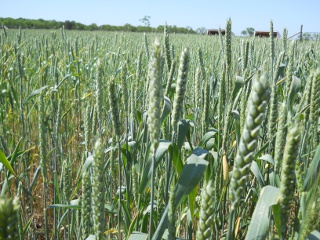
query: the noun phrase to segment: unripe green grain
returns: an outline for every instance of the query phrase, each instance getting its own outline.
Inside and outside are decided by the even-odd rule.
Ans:
[[[91,185],[91,179],[90,168],[84,166],[84,167],[82,175],[82,188],[81,207],[82,205],[81,214],[81,220],[82,234],[82,238],[85,239],[89,236],[91,230],[92,224],[92,218],[91,220],[92,212],[91,207],[92,203],[91,200],[91,194],[92,190]]]
[[[183,109],[183,101],[185,96],[187,79],[188,73],[190,55],[189,57],[189,51],[186,47],[181,54],[180,63],[178,73],[177,83],[174,97],[171,123],[172,131],[176,133],[177,122],[178,124],[179,119],[182,115]]]
[[[311,237],[307,238],[310,233],[314,230],[316,229],[320,229],[320,194],[319,189],[316,185],[314,192],[309,194],[314,198],[313,201],[308,200],[311,202],[306,206],[306,212],[305,217],[301,223],[302,226],[299,232],[299,240],[312,239]]]
[[[84,117],[85,115],[84,122],[84,128],[85,146],[86,152],[89,152],[89,148],[91,136],[91,126],[92,128],[91,119],[91,109],[90,104],[87,104],[87,108],[86,106],[85,111]]]
[[[213,228],[212,230],[213,224],[212,226],[214,215],[214,201],[215,203],[214,193],[213,182],[214,181],[210,180],[204,184],[201,195],[202,200],[201,201],[200,218],[199,220],[197,233],[196,238],[197,240],[212,239],[212,234]]]
[[[275,70],[273,76],[273,80],[271,88],[270,102],[269,107],[268,129],[268,136],[269,140],[271,140],[276,130],[276,125],[278,113],[278,100],[277,89],[278,89],[277,85],[277,81],[279,74],[279,70],[280,64],[282,60],[284,52],[281,52],[278,58],[277,62],[275,66]],[[273,148],[274,142],[273,140],[271,143],[270,149]]]
[[[105,160],[104,147],[100,138],[95,142],[94,149],[94,154],[92,166],[92,205],[93,227],[93,231],[95,235],[96,239],[103,239],[103,233],[105,230],[105,226],[106,222],[105,217],[105,211],[104,207],[105,203],[105,186],[104,188],[105,180],[105,173],[104,168]]]
[[[168,218],[168,240],[174,240],[176,239],[175,235],[176,229],[176,210],[174,204],[174,200],[175,196],[174,191],[174,187],[175,186],[171,185],[170,195],[168,205],[169,203]]]
[[[118,99],[115,86],[115,82],[114,78],[111,78],[109,82],[109,86],[108,91],[109,89],[109,103],[111,110],[112,120],[114,131],[117,137],[120,138],[121,134],[121,127],[119,113]]]
[[[206,80],[206,73],[203,57],[203,53],[200,47],[198,50],[199,63],[201,70],[202,77],[205,82]]]
[[[103,101],[104,93],[102,79],[100,72],[101,72],[101,65],[99,60],[97,63],[96,69],[95,82],[95,92],[96,102],[95,102],[97,117],[99,131],[97,131],[101,134],[102,133],[103,119]]]
[[[320,112],[319,110],[320,108],[320,71],[319,69],[313,73],[312,78],[311,98],[310,99],[310,115],[309,119],[313,133],[312,134],[312,146],[315,148],[319,143],[318,124]]]
[[[230,18],[229,18],[226,25],[226,56],[227,68],[230,69],[231,67],[232,52],[230,51],[232,51],[231,47],[232,49],[231,42],[231,28],[232,22]]]
[[[204,87],[204,97],[203,102],[204,102],[202,118],[202,135],[206,132],[208,125],[209,114],[210,100],[210,85],[209,81],[206,81],[206,83]]]
[[[168,71],[172,70],[171,69],[172,62],[171,57],[170,46],[168,30],[168,26],[167,23],[165,23],[164,28],[164,38],[165,54],[167,66]]]
[[[171,67],[168,77],[164,94],[166,96],[168,96],[170,91],[174,75],[176,63],[175,61],[172,61]]]
[[[40,162],[41,170],[43,181],[43,196],[44,212],[45,232],[46,237],[48,237],[48,229],[47,208],[47,186],[48,182],[47,175],[47,155],[46,150],[45,123],[45,119],[44,98],[44,93],[41,93],[39,97],[39,134]]]
[[[233,173],[230,183],[229,193],[229,197],[231,202],[231,210],[234,210],[239,204],[240,199],[245,187],[245,182],[248,176],[255,149],[257,144],[258,138],[258,133],[261,126],[260,126],[264,118],[264,113],[269,97],[269,82],[266,76],[262,74],[254,83],[253,89],[251,97],[249,101],[248,113],[245,124],[244,129],[240,141],[235,160],[234,164]]]
[[[128,62],[125,62],[123,68],[122,66],[121,77],[121,84],[122,88],[123,100],[122,104],[123,104],[125,110],[125,114],[128,115],[129,113],[129,105],[130,107],[129,100],[128,84],[127,73],[127,66]]]
[[[279,107],[279,119],[278,123],[276,136],[275,143],[275,150],[274,157],[275,165],[278,169],[281,165],[282,161],[283,151],[285,144],[285,138],[287,131],[286,123],[287,121],[287,108],[284,102]]]
[[[242,41],[241,61],[242,61],[242,73],[244,77],[245,71],[246,69],[248,64],[249,48],[249,42],[247,39],[246,41]]]
[[[275,52],[274,49],[274,36],[273,27],[273,23],[274,22],[270,21],[270,55],[271,71],[271,76],[273,76],[274,59]]]
[[[284,53],[286,53],[287,47],[287,42],[288,38],[287,40],[288,34],[288,32],[286,28],[284,28],[283,31],[282,41],[282,45]]]
[[[136,69],[135,76],[135,81],[133,81],[132,92],[131,110],[131,111],[133,115],[135,110],[139,105],[137,104],[138,98],[138,96],[137,95],[139,83],[141,82],[141,70],[142,66],[141,64],[142,54],[142,50],[140,49],[138,56]]]
[[[157,39],[154,44],[154,51],[152,55],[151,60],[149,64],[149,91],[148,89],[149,97],[148,120],[147,118],[148,128],[150,133],[151,151],[154,154],[159,144],[160,131],[161,121],[160,123],[161,109],[162,91],[161,86],[162,80],[162,76],[163,60],[162,60],[160,44]]]
[[[61,187],[63,196],[63,200],[64,200],[67,205],[69,202],[72,191],[71,184],[72,175],[71,172],[71,168],[70,164],[71,164],[70,160],[67,156],[62,162],[62,174],[61,179],[62,179],[61,183]]]
[[[201,72],[200,67],[197,67],[195,75],[194,85],[194,89],[195,89],[194,93],[195,109],[200,108],[201,104],[201,81],[200,83],[201,76]]]
[[[0,198],[0,239],[10,239],[14,240],[19,239],[19,209],[20,207],[18,202],[18,198],[14,199],[15,200]]]
[[[289,60],[286,73],[286,94],[287,98],[289,97],[289,93],[291,88],[293,74],[294,56],[294,51],[295,43],[293,40],[290,46]]]
[[[244,127],[245,122],[246,110],[247,102],[247,98],[246,91],[247,85],[245,84],[242,88],[240,104],[240,130],[242,131]]]
[[[148,61],[149,59],[149,52],[148,41],[146,33],[144,33],[144,40],[145,46],[144,44],[145,48],[145,51],[147,59]]]
[[[223,64],[222,68],[222,72],[220,78],[218,99],[218,113],[219,125],[219,129],[222,129],[223,125],[225,109],[226,94],[225,89],[226,82],[226,78],[225,74],[226,70],[225,64]]]
[[[290,205],[292,200],[294,196],[295,188],[295,169],[296,161],[299,151],[300,137],[300,133],[299,128],[296,126],[289,131],[286,139],[286,143],[284,151],[282,167],[280,188],[280,192],[279,202],[281,209],[281,227],[282,237],[286,239],[287,227],[288,220],[291,209]]]

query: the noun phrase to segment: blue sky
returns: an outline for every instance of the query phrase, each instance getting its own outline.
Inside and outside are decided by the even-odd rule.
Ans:
[[[287,28],[290,36],[300,31],[300,25],[303,25],[303,32],[320,32],[320,0],[219,0],[198,0],[194,1],[188,0],[112,0],[22,0],[1,0],[0,17],[4,17],[38,19],[65,21],[66,20],[72,20],[86,24],[96,23],[98,25],[106,24],[115,25],[123,25],[127,23],[136,26],[142,24],[139,20],[146,15],[151,17],[150,22],[152,27],[156,27],[162,25],[166,22],[170,25],[175,25],[179,27],[184,27],[191,26],[194,30],[200,27],[211,28],[225,28],[226,20],[230,17],[232,20],[232,30],[236,35],[240,35],[241,31],[248,27],[252,27],[258,30],[269,30],[270,20],[272,20],[274,25],[274,31],[278,31],[282,34],[283,28]]]

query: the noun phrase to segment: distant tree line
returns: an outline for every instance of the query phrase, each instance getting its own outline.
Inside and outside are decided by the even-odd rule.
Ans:
[[[87,25],[77,22],[68,20],[64,21],[37,19],[37,20],[21,18],[16,19],[12,18],[0,18],[0,25],[9,28],[19,29],[17,28],[26,29],[59,29],[63,27],[67,30],[92,30],[115,31],[138,32],[164,32],[164,25],[160,25],[155,28],[148,26],[133,26],[128,23],[122,26],[117,26],[105,24],[100,26],[94,23]],[[182,28],[184,27],[178,27],[174,25],[168,27],[170,32],[177,33],[187,33],[194,34],[199,33],[198,28],[196,32],[190,27]]]

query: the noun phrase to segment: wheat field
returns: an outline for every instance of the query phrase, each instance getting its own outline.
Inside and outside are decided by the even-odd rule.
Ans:
[[[297,41],[287,38],[286,28],[282,38],[231,37],[232,22],[229,18],[226,24],[226,35],[215,36],[179,34],[171,33],[166,26],[163,34],[155,33],[96,32],[56,30],[16,30],[0,29],[0,46],[0,239],[127,239],[131,240],[154,239],[320,239],[320,193],[319,189],[320,151],[320,43],[316,41]],[[270,21],[270,33],[274,24]]]

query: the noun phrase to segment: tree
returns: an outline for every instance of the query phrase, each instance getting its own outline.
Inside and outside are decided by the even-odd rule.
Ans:
[[[150,19],[151,17],[146,15],[141,19],[138,21],[142,22],[145,26],[149,27],[150,25]]]
[[[199,27],[201,28],[197,28],[196,31],[198,34],[206,34],[207,33],[207,29],[204,27]]]
[[[251,27],[248,27],[248,29],[247,27],[245,31],[244,29],[241,33],[242,35],[247,36],[253,36],[255,29]]]

